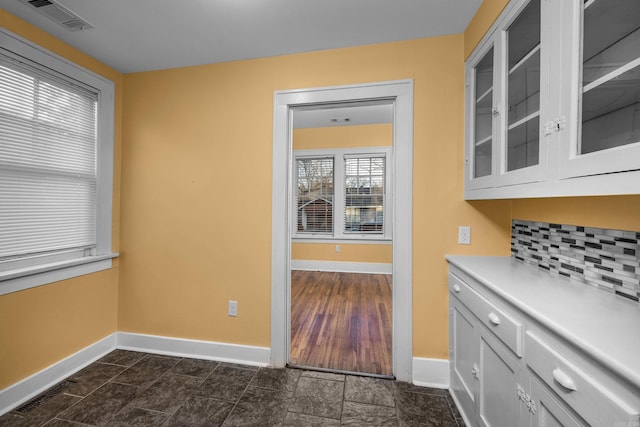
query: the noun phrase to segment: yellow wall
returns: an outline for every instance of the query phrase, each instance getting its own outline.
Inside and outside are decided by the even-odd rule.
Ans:
[[[393,139],[393,124],[370,124],[363,125],[294,129],[292,145],[294,150],[341,148],[391,147]],[[392,263],[392,248],[390,244],[361,244],[353,243],[345,244],[338,242],[331,244],[305,242],[307,243],[292,242],[291,249],[291,259],[297,260],[339,261],[344,262]],[[340,244],[342,249],[339,253],[335,251],[335,244]]]
[[[377,263],[392,263],[392,244],[346,244],[338,241],[334,243],[292,243],[291,256],[292,260],[306,260],[329,261]],[[340,252],[336,252],[336,244],[340,244]]]
[[[271,235],[271,158],[274,90],[281,90],[412,78],[414,82],[414,288],[414,356],[447,358],[447,297],[445,253],[508,254],[510,203],[501,201],[469,204],[462,201],[463,127],[463,75],[464,37],[459,35],[126,75],[123,132],[122,243],[119,327],[127,331],[270,347]],[[457,225],[473,225],[474,245],[457,246]],[[226,303],[230,298],[239,301],[239,317],[226,316]]]
[[[465,45],[464,50],[464,57],[466,58],[470,55],[477,44],[489,29],[505,6],[508,4],[509,0],[483,0],[481,5],[469,24],[464,34],[464,41]]]
[[[603,228],[640,231],[640,195],[631,195],[627,196],[577,197],[538,199],[513,200],[513,218],[518,219]]]
[[[0,390],[80,350],[117,330],[118,259],[115,259],[113,269],[6,295],[0,297]],[[113,215],[113,228],[112,235],[114,252],[119,250],[120,175],[120,122],[122,94],[122,78],[120,74],[10,14],[0,8],[0,26],[91,70],[108,78],[116,83],[116,125]]]
[[[372,147],[391,147],[393,139],[393,128],[392,124],[371,124],[367,125],[342,126],[332,127],[308,128],[293,129],[293,150],[323,149],[336,148],[350,148],[357,147],[361,148]]]

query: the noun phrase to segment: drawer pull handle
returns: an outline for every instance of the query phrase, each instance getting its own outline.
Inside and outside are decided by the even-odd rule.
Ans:
[[[552,373],[554,380],[556,381],[564,388],[571,391],[576,391],[577,389],[572,379],[568,375],[558,368],[555,368]]]
[[[459,293],[461,290],[460,286],[458,284],[454,284],[453,286],[453,290],[457,293]]]
[[[491,312],[490,314],[489,312],[488,318],[491,323],[495,325],[499,325],[501,323],[500,320],[499,315],[498,317],[495,313]]]

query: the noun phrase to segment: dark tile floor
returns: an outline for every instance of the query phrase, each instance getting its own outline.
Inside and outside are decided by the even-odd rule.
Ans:
[[[290,369],[261,368],[202,360],[162,356],[121,350],[116,350],[59,384],[57,393],[49,391],[42,394],[30,410],[17,409],[0,417],[0,426],[53,426],[57,427],[100,426],[311,426],[457,426],[464,425],[447,391],[418,387],[411,384],[373,378]]]

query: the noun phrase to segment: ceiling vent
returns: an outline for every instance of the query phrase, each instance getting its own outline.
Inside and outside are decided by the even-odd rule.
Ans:
[[[21,0],[34,8],[36,11],[73,32],[86,30],[94,27],[82,18],[65,7],[51,0]]]

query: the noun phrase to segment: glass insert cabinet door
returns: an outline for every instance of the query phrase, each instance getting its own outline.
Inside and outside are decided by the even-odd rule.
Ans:
[[[497,78],[494,67],[496,52],[491,41],[470,59],[466,70],[467,94],[466,104],[467,108],[467,144],[465,161],[466,185],[475,188],[487,188],[495,185],[495,151],[498,110],[496,106],[496,98],[495,83]]]
[[[507,116],[506,161],[506,172],[537,165],[540,159],[540,82],[541,38],[541,19],[540,0],[531,0],[509,27],[506,33],[507,47],[507,78],[506,87],[508,111]]]
[[[598,0],[584,3],[584,21],[582,99],[582,129],[579,153],[584,154],[640,142],[640,0]]]
[[[474,124],[473,157],[473,161],[472,174],[474,179],[484,177],[492,174],[493,132],[493,80],[494,76],[493,69],[493,65],[494,49],[492,47],[482,58],[474,70],[475,100]]]
[[[548,72],[543,73],[541,67],[548,49],[545,45],[549,36],[544,36],[543,7],[542,0],[529,0],[511,12],[507,23],[496,31],[469,59],[467,70],[467,90],[468,122],[467,131],[470,135],[467,140],[467,187],[474,189],[536,181],[543,177],[546,164],[546,152],[541,144],[541,100],[548,96],[548,92],[541,82],[548,80]]]
[[[569,157],[563,175],[572,176],[640,169],[640,0],[580,0],[577,12],[582,18],[581,33],[582,37],[581,56],[579,60],[579,101],[576,120],[578,129],[577,137],[570,141]]]

